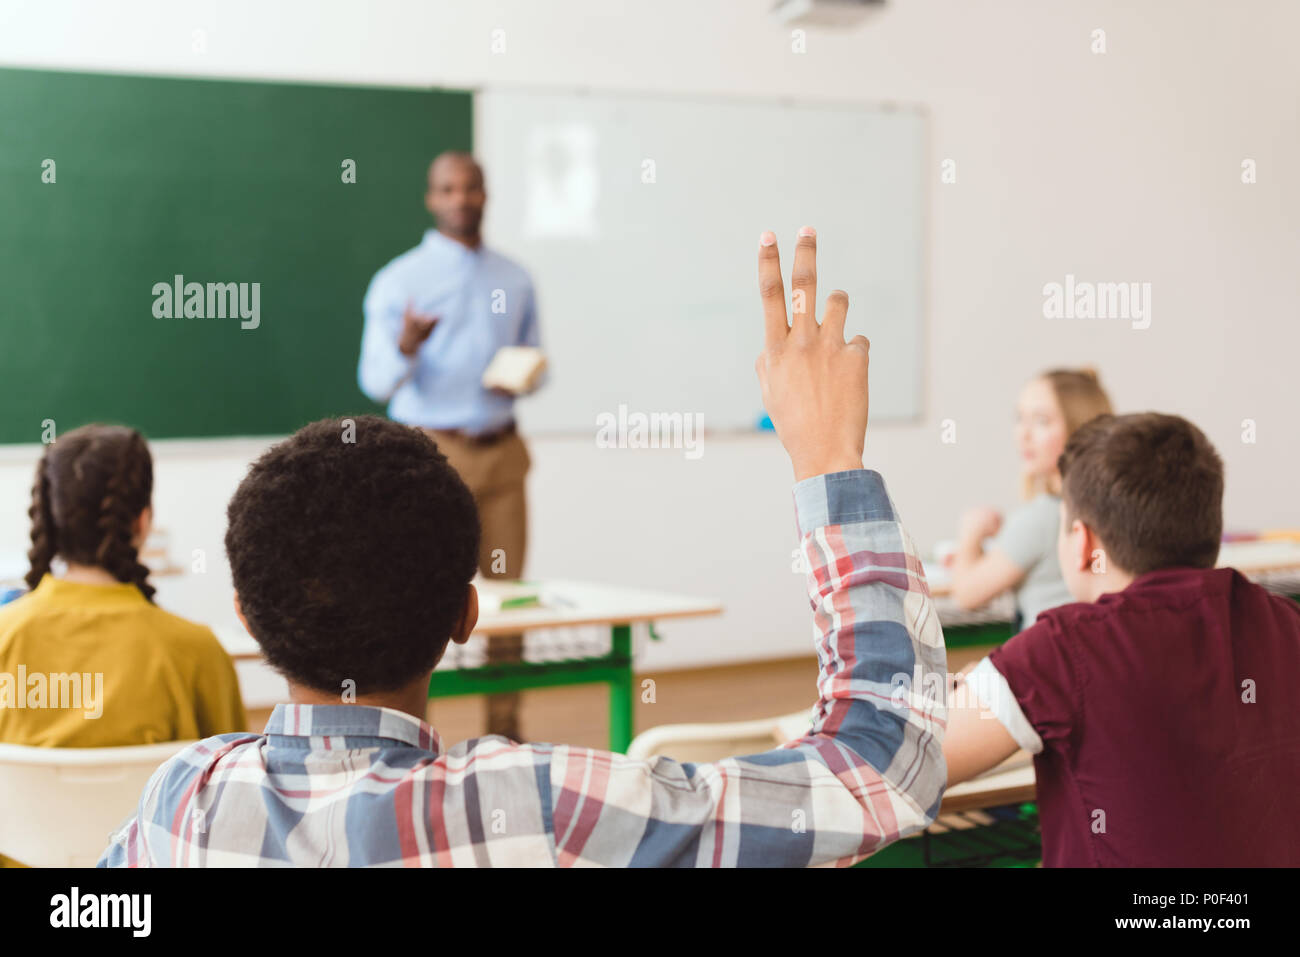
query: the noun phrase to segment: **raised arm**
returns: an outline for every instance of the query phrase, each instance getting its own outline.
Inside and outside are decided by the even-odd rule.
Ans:
[[[814,235],[804,230],[795,251],[793,323],[788,324],[775,238],[764,233],[759,265],[766,326],[766,345],[757,365],[765,405],[794,466],[797,522],[809,569],[807,581],[819,664],[818,699],[809,733],[780,749],[708,764],[681,764],[664,757],[647,763],[582,749],[557,748],[550,758],[547,794],[558,863],[702,866],[848,864],[929,823],[937,810],[946,776],[942,747],[946,661],[941,632],[915,552],[878,474],[861,468],[867,417],[868,342],[860,336],[845,344],[846,295],[832,292],[820,326],[812,314],[816,291]]]
[[[362,391],[375,402],[387,402],[414,370],[417,349],[428,338],[437,321],[436,317],[422,315],[414,311],[409,302],[404,302],[382,271],[372,281],[363,302],[365,318],[358,370],[358,383]]]

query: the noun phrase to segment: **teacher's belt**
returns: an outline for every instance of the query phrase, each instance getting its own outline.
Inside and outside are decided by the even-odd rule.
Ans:
[[[469,444],[479,446],[490,446],[516,433],[516,424],[513,422],[492,431],[478,433],[472,433],[457,429],[429,429],[425,430],[438,434],[449,435]]]

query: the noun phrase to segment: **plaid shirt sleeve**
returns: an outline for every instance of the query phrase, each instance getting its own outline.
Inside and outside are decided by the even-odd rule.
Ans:
[[[936,814],[947,778],[942,751],[944,650],[942,634],[918,557],[877,472],[857,470],[818,476],[796,485],[795,497],[819,662],[819,698],[806,736],[774,751],[706,764],[681,764],[665,758],[643,763],[582,749],[557,748],[550,762],[550,805],[557,863],[668,866],[780,866],[849,865],[897,839],[926,827]]]
[[[247,733],[231,732],[189,745],[155,770],[144,787],[137,808],[110,837],[110,843],[97,861],[96,868],[147,867],[166,865],[169,859],[161,856],[163,850],[171,851],[173,866],[182,860],[176,856],[178,847],[185,853],[193,853],[194,839],[203,829],[204,811],[187,805],[186,801],[209,770],[209,759],[242,745],[258,745],[262,738]]]

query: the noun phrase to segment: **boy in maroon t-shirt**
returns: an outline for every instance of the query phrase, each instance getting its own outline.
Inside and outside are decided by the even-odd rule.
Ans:
[[[1059,461],[1063,485],[1058,555],[1063,575],[1077,603],[1054,608],[975,666],[954,688],[944,748],[950,786],[992,768],[1022,747],[1034,755],[1045,866],[1296,866],[1300,859],[1300,605],[1249,582],[1235,570],[1214,568],[1222,530],[1223,463],[1203,433],[1181,417],[1148,414],[1100,417],[1075,432]]]

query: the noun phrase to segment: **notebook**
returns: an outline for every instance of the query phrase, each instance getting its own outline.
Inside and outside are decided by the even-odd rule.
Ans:
[[[526,393],[536,385],[546,367],[546,357],[539,348],[521,346],[508,346],[500,349],[489,364],[482,378],[483,387],[498,388],[514,394]]]

